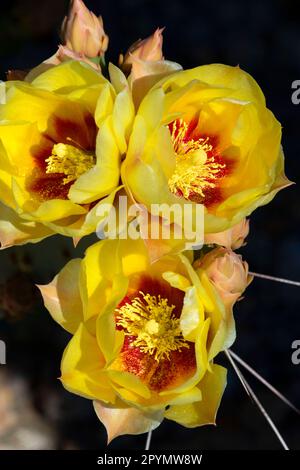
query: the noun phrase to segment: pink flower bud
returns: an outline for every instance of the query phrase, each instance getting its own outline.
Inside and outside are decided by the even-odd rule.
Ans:
[[[109,40],[103,28],[103,21],[101,17],[96,17],[96,15],[87,9],[82,0],[72,0],[70,10],[68,15],[64,20],[62,27],[62,33],[64,45],[69,49],[76,53],[83,54],[88,57],[95,58],[93,57],[103,56],[107,49]]]
[[[226,248],[222,247],[219,247],[214,249],[195,262],[195,268],[204,270],[211,281],[214,285],[223,301],[226,307],[232,307],[237,300],[241,297],[246,288],[252,280],[252,278],[249,274],[247,262],[243,261],[241,256]]]
[[[160,73],[161,69],[164,70],[165,64],[162,50],[163,42],[163,38],[162,34],[163,30],[158,28],[151,36],[146,39],[138,41],[131,46],[125,55],[120,57],[120,64],[125,73],[129,75],[131,72],[131,80],[132,82],[140,78],[154,74]]]
[[[163,42],[163,37],[162,35],[163,29],[158,28],[151,36],[143,40],[139,40],[130,47],[125,56],[124,60],[124,64],[132,64],[136,58],[137,59],[147,61],[159,61],[163,60],[163,54],[162,50]]]
[[[235,250],[239,248],[245,244],[245,240],[249,233],[249,219],[244,218],[237,224],[231,228],[223,232],[206,234],[205,237],[205,244],[215,244],[226,247],[226,248]]]

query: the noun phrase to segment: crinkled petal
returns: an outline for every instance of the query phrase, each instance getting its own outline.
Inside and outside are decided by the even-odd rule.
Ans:
[[[104,425],[106,429],[108,437],[108,444],[115,438],[121,435],[130,434],[135,435],[145,433],[158,427],[163,419],[163,411],[160,410],[152,413],[146,413],[134,408],[111,408],[99,402],[95,401],[94,406],[95,411],[99,419]]]
[[[81,261],[80,259],[75,259],[70,261],[48,285],[40,285],[38,286],[41,292],[46,307],[54,320],[71,333],[75,333],[79,325],[83,320],[82,304],[80,295],[79,286],[80,265]]]

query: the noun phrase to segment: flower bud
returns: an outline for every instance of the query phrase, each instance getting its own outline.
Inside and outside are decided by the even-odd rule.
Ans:
[[[135,59],[147,61],[159,61],[163,60],[163,54],[162,49],[163,41],[163,37],[162,35],[163,29],[158,28],[151,36],[143,40],[139,40],[130,47],[126,54],[124,58],[123,64],[128,65],[132,65]]]
[[[235,250],[239,248],[245,244],[245,240],[249,233],[249,219],[244,218],[240,222],[229,229],[222,232],[216,233],[209,233],[205,235],[205,244],[215,244],[226,247],[226,248]]]
[[[87,9],[82,0],[73,0],[70,9],[68,16],[64,20],[62,27],[63,42],[66,47],[76,53],[83,54],[88,57],[94,57],[103,56],[107,49],[109,40],[103,28],[103,21],[101,17],[96,17],[96,15]]]
[[[237,300],[241,297],[246,288],[252,280],[252,278],[249,274],[247,262],[243,261],[241,256],[226,248],[222,247],[219,247],[214,249],[195,262],[195,268],[204,270],[211,281],[214,285],[223,301],[226,307],[232,307]]]
[[[128,75],[131,73],[131,80],[133,81],[143,77],[157,73],[157,65],[159,68],[164,68],[164,59],[162,50],[163,42],[163,37],[162,35],[163,29],[158,28],[151,36],[143,40],[139,40],[131,46],[125,55],[120,57],[120,64],[124,72]],[[155,70],[152,70],[153,66]]]

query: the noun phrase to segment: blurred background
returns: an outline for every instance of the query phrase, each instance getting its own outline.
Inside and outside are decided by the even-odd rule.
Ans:
[[[292,82],[300,78],[300,3],[293,0],[263,0],[259,2],[234,0],[211,1],[167,0],[95,0],[85,2],[94,12],[103,16],[106,31],[110,37],[108,59],[116,62],[120,52],[124,52],[136,40],[150,35],[156,27],[166,26],[164,48],[165,58],[181,63],[185,69],[207,63],[220,62],[241,67],[254,76],[264,91],[268,105],[283,125],[283,144],[286,156],[286,171],[289,178],[298,183],[300,170],[300,106],[291,104]],[[51,319],[44,308],[34,283],[48,283],[70,258],[81,257],[89,241],[81,242],[75,251],[71,241],[58,237],[53,237],[37,245],[13,248],[0,252],[0,338],[7,343],[7,365],[0,365],[0,449],[106,449],[106,431],[96,418],[90,402],[65,392],[58,380],[60,359],[69,338]],[[300,367],[291,363],[292,342],[300,338],[300,289],[296,287],[255,279],[246,292],[246,298],[235,307],[238,338],[232,349],[248,362],[300,407]],[[229,382],[218,414],[218,426],[188,430],[166,421],[153,434],[152,449],[279,449],[280,445],[264,420],[245,393],[229,365]],[[68,1],[56,0],[11,0],[1,2],[0,33],[0,78],[4,80],[8,69],[30,69],[54,53],[59,42],[60,24],[67,11]],[[247,246],[241,250],[253,271],[300,281],[300,232],[299,186],[295,185],[281,192],[271,204],[256,211],[251,219],[251,230]],[[291,448],[300,450],[300,419],[260,384],[247,377]],[[110,445],[111,449],[143,449],[147,437],[143,436],[118,438]],[[225,358],[220,357],[218,362],[227,365]]]

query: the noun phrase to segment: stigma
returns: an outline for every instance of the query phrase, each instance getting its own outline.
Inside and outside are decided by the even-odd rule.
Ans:
[[[217,187],[218,181],[225,173],[226,165],[218,158],[216,158],[213,146],[210,142],[209,137],[204,138],[200,137],[195,139],[191,138],[189,126],[183,119],[177,119],[169,125],[173,145],[176,156],[176,163],[175,170],[168,182],[169,188],[174,195],[180,196],[188,200],[197,199],[198,202],[205,202],[206,192],[213,190]]]
[[[88,152],[69,144],[58,143],[53,146],[52,153],[50,157],[45,160],[47,164],[46,171],[47,174],[53,173],[58,174],[64,174],[63,184],[65,185],[76,180],[84,173],[93,167],[95,163],[95,156],[90,152]]]
[[[139,348],[141,352],[151,355],[158,362],[162,359],[169,359],[170,353],[185,348],[189,348],[188,344],[184,339],[180,327],[180,319],[175,317],[173,311],[176,306],[168,304],[168,299],[157,296],[143,293],[141,290],[140,295],[136,297],[129,303],[124,304],[123,306],[116,310],[117,320],[117,325],[123,328],[127,336],[135,337],[130,346]]]

